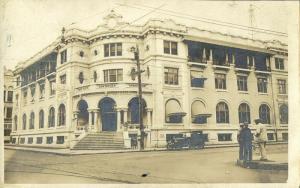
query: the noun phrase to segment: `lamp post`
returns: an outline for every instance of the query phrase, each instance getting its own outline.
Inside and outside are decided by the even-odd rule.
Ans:
[[[132,78],[134,81],[136,74],[138,78],[138,89],[139,107],[139,114],[140,132],[140,150],[144,150],[144,139],[145,135],[143,121],[143,111],[142,90],[141,77],[141,73],[143,72],[145,72],[140,69],[139,52],[138,46],[135,47],[131,47],[130,51],[134,53],[134,59],[136,60],[137,64],[137,71],[133,70],[131,73]]]

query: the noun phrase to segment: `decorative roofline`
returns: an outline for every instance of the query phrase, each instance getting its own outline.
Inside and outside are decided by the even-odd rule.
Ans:
[[[77,28],[73,28],[67,29],[64,33],[65,42],[72,42],[74,39],[88,44],[89,45],[95,41],[100,40],[107,37],[113,37],[120,36],[118,37],[133,36],[139,38],[144,38],[147,34],[152,33],[160,33],[172,35],[179,37],[191,36],[195,37],[199,36],[192,33],[194,31],[202,33],[206,33],[213,36],[206,37],[209,38],[214,39],[214,37],[223,37],[225,38],[219,41],[224,41],[225,44],[229,42],[228,37],[231,39],[236,38],[243,40],[239,42],[235,42],[229,41],[234,45],[248,45],[252,47],[257,47],[257,49],[262,49],[262,45],[265,50],[277,51],[273,49],[275,49],[287,52],[287,44],[284,43],[278,40],[265,40],[253,39],[241,36],[228,34],[216,31],[206,30],[194,27],[190,27],[177,23],[171,19],[163,19],[154,18],[150,19],[143,24],[139,25],[130,24],[126,22],[121,22],[122,16],[117,14],[113,10],[110,14],[104,17],[105,23],[98,26],[94,29],[87,31]],[[16,70],[25,68],[44,57],[45,56],[54,51],[58,51],[62,46],[61,35],[56,40],[25,61],[19,63],[15,68]],[[116,28],[112,28],[108,27],[107,19],[117,19],[117,24]]]

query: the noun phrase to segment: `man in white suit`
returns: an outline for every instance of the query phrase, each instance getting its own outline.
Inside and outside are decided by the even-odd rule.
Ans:
[[[262,122],[260,119],[256,119],[255,122],[256,126],[257,124],[256,132],[255,136],[256,136],[258,144],[260,149],[260,153],[261,157],[260,160],[266,161],[267,159],[266,149],[267,135],[267,131],[266,127]]]

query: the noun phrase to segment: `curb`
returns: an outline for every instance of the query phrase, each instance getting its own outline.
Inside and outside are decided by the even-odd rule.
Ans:
[[[245,162],[242,160],[237,160],[236,164],[244,168],[256,169],[269,170],[288,170],[288,163],[268,163],[268,161],[264,162],[260,161],[249,161]],[[270,160],[269,162],[271,162]]]
[[[139,151],[141,150],[109,150],[111,151],[107,150],[102,151],[100,150],[94,150],[98,152],[92,152],[72,153],[72,151],[79,151],[81,150],[74,150],[70,149],[64,152],[65,151],[58,151],[62,149],[52,148],[50,148],[46,150],[44,149],[46,148],[40,149],[41,148],[20,147],[8,146],[4,146],[4,149],[17,150],[19,150],[33,152],[47,153],[50,154],[66,156],[78,155],[82,155],[101,154],[106,154],[121,153],[140,152],[154,152],[173,151],[191,151],[193,150],[186,149],[168,150],[165,148],[156,148],[145,150]],[[205,149],[224,148],[229,148],[238,147],[238,144],[230,144],[226,145],[208,145],[203,148]],[[268,145],[287,145],[287,143],[271,143]],[[93,150],[89,150],[89,151],[93,151]],[[53,151],[48,151],[51,150]],[[86,151],[84,150],[83,150],[82,151]]]

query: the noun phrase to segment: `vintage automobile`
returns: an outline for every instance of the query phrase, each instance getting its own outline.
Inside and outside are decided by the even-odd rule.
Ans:
[[[167,144],[167,149],[169,150],[192,149],[203,149],[205,145],[205,140],[202,131],[194,131],[192,132],[182,132],[182,133],[172,137],[168,139]]]

